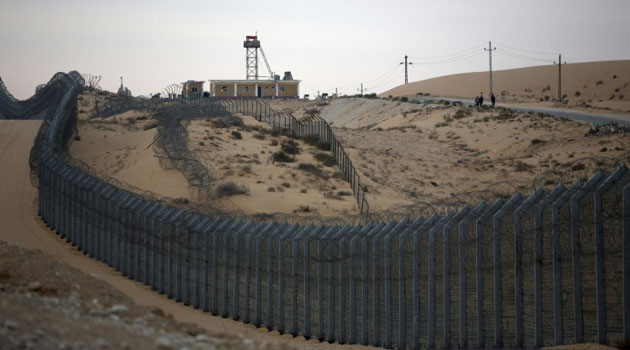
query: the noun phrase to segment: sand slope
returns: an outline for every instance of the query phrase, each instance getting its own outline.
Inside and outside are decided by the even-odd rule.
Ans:
[[[612,170],[619,164],[630,162],[630,138],[625,134],[598,136],[585,136],[590,126],[561,119],[495,109],[479,109],[438,104],[420,104],[371,99],[336,99],[322,114],[331,124],[368,187],[368,199],[373,212],[418,202],[431,203],[434,207],[462,203],[475,204],[482,200],[494,200],[499,196],[507,197],[518,191],[528,193],[538,186],[549,188],[560,182],[569,183],[588,177],[598,169]]]
[[[167,313],[172,314],[176,320],[194,323],[201,327],[215,332],[246,337],[257,341],[269,343],[288,343],[297,348],[304,349],[367,349],[367,347],[321,343],[314,339],[307,341],[300,337],[294,338],[290,335],[279,336],[276,331],[270,333],[265,329],[256,329],[254,326],[231,320],[213,316],[172,301],[152,291],[149,287],[124,277],[104,264],[86,257],[47,228],[37,215],[37,190],[31,186],[28,158],[33,141],[41,121],[8,121],[2,120],[0,126],[0,188],[0,239],[29,248],[38,249],[89,274],[96,274],[106,282],[130,297],[136,302],[142,305],[159,307]]]
[[[598,107],[607,107],[615,110],[627,112],[630,110],[630,60],[593,62],[565,64],[562,68],[562,93],[567,95],[569,105],[580,105]],[[499,102],[538,102],[557,98],[558,84],[558,67],[553,65],[531,67],[496,71],[493,72],[494,90]],[[379,96],[410,96],[419,93],[428,93],[434,96],[459,97],[472,99],[482,92],[488,101],[489,79],[488,72],[473,72],[444,76],[402,85],[384,92]]]

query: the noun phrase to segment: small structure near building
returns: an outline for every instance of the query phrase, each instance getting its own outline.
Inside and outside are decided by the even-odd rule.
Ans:
[[[131,92],[128,88],[124,87],[123,82],[123,77],[120,77],[121,81],[121,84],[117,92],[118,97],[119,96],[123,96],[130,97],[132,96]]]
[[[181,84],[183,85],[182,91],[182,97],[185,99],[197,99],[203,97],[203,87],[204,81],[199,81],[189,80]]]

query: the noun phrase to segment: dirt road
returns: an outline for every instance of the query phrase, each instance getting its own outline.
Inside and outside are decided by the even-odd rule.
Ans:
[[[28,158],[31,147],[41,121],[17,120],[0,120],[0,239],[29,248],[38,249],[87,273],[97,275],[103,280],[130,297],[139,304],[158,307],[170,314],[178,321],[190,322],[217,333],[241,336],[265,343],[286,343],[300,349],[367,349],[367,347],[355,346],[343,346],[336,344],[321,343],[314,339],[307,341],[302,337],[294,338],[290,335],[280,335],[276,332],[268,332],[265,328],[258,329],[253,326],[211,315],[175,302],[153,291],[145,285],[126,278],[101,262],[88,258],[61,239],[46,227],[37,215],[37,190],[31,186],[29,172]]]

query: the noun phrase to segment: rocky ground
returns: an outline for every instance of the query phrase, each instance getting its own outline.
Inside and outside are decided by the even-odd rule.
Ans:
[[[98,275],[88,275],[37,250],[29,250],[0,241],[0,348],[5,349],[212,349],[284,349],[290,347],[280,344],[269,345],[238,337],[210,333],[196,325],[177,322],[159,308],[148,308],[137,304],[130,298],[101,280]]]

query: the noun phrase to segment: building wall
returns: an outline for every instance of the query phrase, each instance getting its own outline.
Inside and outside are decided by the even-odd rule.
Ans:
[[[238,97],[257,97],[257,85],[261,90],[261,97],[265,98],[280,97],[290,97],[294,98],[298,97],[299,87],[298,89],[299,83],[288,83],[280,81],[277,82],[271,81],[261,81],[257,82],[236,82],[236,91]],[[211,96],[220,97],[234,97],[234,82],[211,82],[210,91]],[[276,96],[276,83],[278,84],[278,92]],[[222,87],[227,87],[226,91],[221,90]],[[243,87],[247,87],[247,91],[243,91]],[[284,91],[280,88],[284,86]]]
[[[279,83],[279,87],[278,95],[280,97],[298,97],[298,83]],[[283,92],[281,88],[280,87],[284,86],[284,90]]]
[[[212,83],[214,84],[213,91],[211,91],[211,95],[214,91],[215,97],[233,97],[234,95],[234,84],[232,83]],[[227,91],[222,91],[222,87],[225,87],[223,86],[227,87]]]
[[[256,95],[255,86],[257,85],[254,83],[238,83],[237,86],[238,87],[237,94],[240,97],[255,97]],[[248,90],[249,91],[243,91],[243,90],[246,86]]]
[[[203,92],[203,83],[188,83],[190,84],[185,84],[184,97],[202,96]],[[197,88],[197,92],[193,92],[193,88]]]

